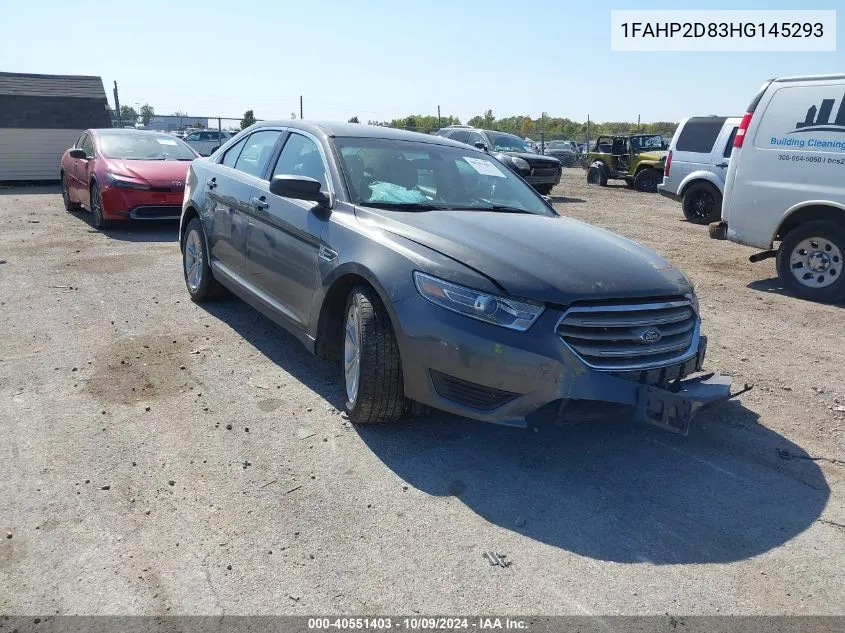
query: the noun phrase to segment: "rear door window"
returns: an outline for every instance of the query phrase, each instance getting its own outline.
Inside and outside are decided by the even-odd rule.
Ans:
[[[689,119],[680,134],[675,147],[676,151],[702,153],[709,154],[712,150],[726,119],[722,117],[701,117]]]
[[[276,144],[281,136],[282,132],[275,130],[265,130],[250,134],[235,164],[235,169],[258,178],[262,175]]]
[[[466,131],[457,131],[452,133],[449,137],[453,140],[464,143],[467,143],[470,133]]]
[[[728,159],[731,155],[735,138],[738,130],[738,126],[734,126],[730,134],[723,152],[723,156]]]

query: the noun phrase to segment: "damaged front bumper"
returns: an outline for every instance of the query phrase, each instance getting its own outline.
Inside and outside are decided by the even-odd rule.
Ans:
[[[687,435],[693,417],[707,406],[728,400],[750,390],[752,386],[746,384],[741,390],[731,393],[731,377],[712,373],[697,377],[683,380],[671,385],[669,389],[647,385],[640,385],[634,417],[634,421],[648,423],[671,432]]]

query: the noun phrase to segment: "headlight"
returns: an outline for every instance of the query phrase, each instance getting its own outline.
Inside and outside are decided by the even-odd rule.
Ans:
[[[484,293],[445,281],[420,272],[414,271],[415,286],[422,297],[434,304],[469,317],[518,331],[527,331],[544,310],[543,306]]]
[[[150,189],[150,186],[146,184],[138,182],[130,177],[107,172],[105,175],[108,183],[113,186],[124,188],[146,190]]]
[[[530,167],[529,163],[525,160],[521,158],[517,157],[512,157],[512,161],[517,170],[522,171],[530,171]]]

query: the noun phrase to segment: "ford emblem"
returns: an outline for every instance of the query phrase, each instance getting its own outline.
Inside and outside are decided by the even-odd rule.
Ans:
[[[639,336],[640,340],[644,343],[654,343],[658,341],[662,338],[662,333],[658,329],[654,328],[649,328],[642,331]]]

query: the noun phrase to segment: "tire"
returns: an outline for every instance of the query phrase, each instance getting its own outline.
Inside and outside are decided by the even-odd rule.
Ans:
[[[60,177],[61,185],[62,196],[65,209],[68,212],[74,211],[79,209],[80,205],[76,203],[70,201],[69,192],[69,187],[67,181],[66,176],[64,172],[62,172]]]
[[[845,234],[845,226],[831,221],[812,221],[800,225],[790,231],[783,239],[777,253],[777,270],[784,287],[792,294],[801,298],[822,303],[833,303],[845,301]]]
[[[655,169],[645,168],[636,173],[634,180],[634,189],[641,192],[653,193],[657,193],[657,186],[662,180],[662,174]]]
[[[110,224],[104,217],[103,212],[101,195],[97,184],[93,183],[90,188],[90,198],[91,226],[98,230],[104,230],[109,228]]]
[[[600,186],[606,186],[608,180],[607,171],[603,166],[591,165],[587,171],[587,180],[588,184],[596,184]]]
[[[186,229],[183,248],[183,274],[189,294],[194,302],[199,303],[218,298],[223,294],[223,288],[214,277],[209,264],[207,242],[202,225],[198,218],[193,218],[188,224]]]
[[[682,207],[685,218],[691,223],[700,224],[709,224],[719,220],[721,216],[722,195],[714,185],[708,182],[698,182],[689,186],[683,194]]]
[[[343,329],[343,352],[341,360],[341,371],[345,396],[345,408],[352,423],[366,424],[396,421],[403,416],[406,404],[401,363],[398,346],[389,317],[379,298],[369,286],[360,285],[353,288],[347,299]]]
[[[544,195],[550,195],[554,186],[555,185],[536,185],[534,188],[539,194]]]

